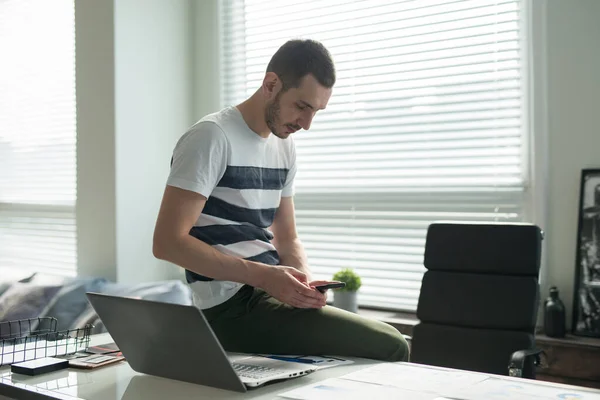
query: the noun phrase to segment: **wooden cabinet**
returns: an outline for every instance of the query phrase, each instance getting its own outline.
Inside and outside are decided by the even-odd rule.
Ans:
[[[537,379],[542,380],[570,384],[595,388],[600,388],[600,339],[590,338],[568,335],[564,338],[554,338],[548,337],[539,333],[536,337],[536,345],[545,352],[545,356],[542,361],[542,365],[537,369]]]

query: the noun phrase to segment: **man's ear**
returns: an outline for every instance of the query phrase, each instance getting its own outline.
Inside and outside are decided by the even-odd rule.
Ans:
[[[275,97],[281,86],[281,82],[278,76],[273,72],[267,72],[263,81],[262,87],[263,93],[266,99],[271,99]]]

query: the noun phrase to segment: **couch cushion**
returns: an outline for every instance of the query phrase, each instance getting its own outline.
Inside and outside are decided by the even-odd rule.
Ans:
[[[85,293],[91,291],[100,291],[108,281],[103,278],[69,278],[63,284],[50,303],[43,316],[58,318],[57,330],[64,330],[76,327],[77,321],[88,305],[88,301]]]
[[[61,286],[51,285],[37,285],[17,282],[10,286],[0,297],[0,321],[18,320],[22,319],[37,318],[43,315],[51,301],[56,294],[60,290]]]
[[[140,298],[154,301],[187,305],[192,305],[192,296],[189,286],[180,281],[173,280],[171,281],[163,281],[134,284],[106,282],[99,287],[98,290],[87,290],[91,292],[96,292],[119,296]],[[70,327],[71,329],[76,328],[81,328],[88,324],[93,325],[92,334],[106,332],[104,325],[89,302],[88,301],[86,308],[79,314]]]
[[[33,277],[35,274],[30,272],[16,271],[13,269],[4,267],[0,267],[0,296],[13,284],[17,282],[25,282]]]
[[[173,280],[169,281],[149,282],[136,284],[116,283],[108,283],[101,288],[102,293],[118,296],[138,297],[143,299],[161,302],[189,305],[192,305],[192,296],[189,286],[178,280]]]
[[[0,297],[11,285],[12,287],[13,282],[0,282]]]
[[[76,329],[83,328],[87,325],[91,326],[90,334],[94,334],[105,333],[106,330],[102,322],[92,306],[88,303],[82,313],[80,313],[69,328],[70,329]]]

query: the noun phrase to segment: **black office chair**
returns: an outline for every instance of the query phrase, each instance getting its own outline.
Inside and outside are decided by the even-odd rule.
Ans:
[[[413,330],[411,362],[497,374],[535,378],[535,365],[540,363],[540,352],[534,347],[534,335],[539,299],[539,286],[538,279],[541,254],[542,230],[533,224],[497,224],[435,223],[430,225],[427,234],[424,263],[427,270],[423,278],[417,312],[420,322]]]

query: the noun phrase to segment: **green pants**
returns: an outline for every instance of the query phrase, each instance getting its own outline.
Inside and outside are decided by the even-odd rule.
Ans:
[[[243,286],[236,295],[224,303],[202,311],[206,317],[225,350],[233,352],[302,355],[332,355],[361,357],[389,361],[407,361],[409,357],[408,343],[395,328],[387,324],[330,306],[326,306],[320,309],[298,309],[278,301],[263,291],[249,286]]]

